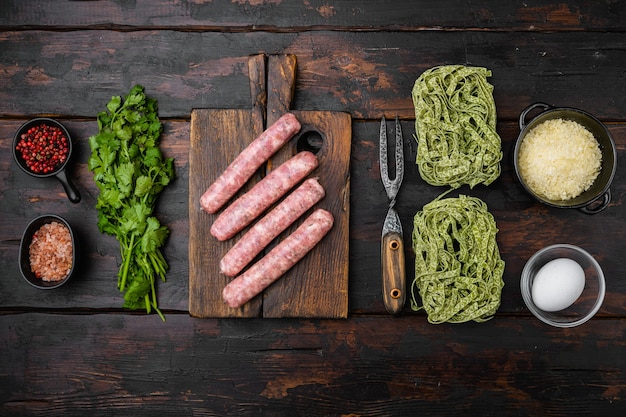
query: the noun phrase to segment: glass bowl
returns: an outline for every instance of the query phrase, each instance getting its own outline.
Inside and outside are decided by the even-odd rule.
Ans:
[[[530,257],[523,269],[520,282],[522,296],[527,307],[541,321],[552,326],[565,328],[578,326],[588,321],[595,315],[602,305],[605,295],[605,277],[599,264],[588,252],[576,246],[567,244],[557,244],[543,248]],[[572,305],[562,310],[551,312],[542,310],[533,302],[532,289],[535,278],[540,269],[549,262],[561,258],[574,260],[582,267],[585,277],[585,286],[580,296]]]

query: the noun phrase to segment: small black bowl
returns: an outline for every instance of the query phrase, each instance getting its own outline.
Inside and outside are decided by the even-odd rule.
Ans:
[[[24,232],[21,241],[19,253],[19,265],[23,278],[34,287],[41,289],[52,289],[60,287],[69,281],[76,268],[77,252],[77,242],[75,234],[69,223],[60,216],[52,214],[45,214],[34,219],[29,223]],[[29,255],[29,249],[33,236],[38,229],[44,225],[54,222],[61,223],[67,227],[70,233],[72,245],[72,266],[65,278],[59,281],[49,282],[35,276],[31,269]]]
[[[575,208],[586,214],[597,214],[606,208],[611,200],[610,186],[616,172],[617,160],[616,146],[612,136],[604,124],[591,114],[579,109],[568,107],[555,107],[539,102],[529,106],[522,111],[519,118],[520,133],[517,140],[514,151],[514,167],[518,179],[527,192],[537,200],[549,206],[560,208]],[[520,146],[527,133],[542,122],[554,119],[563,119],[577,122],[593,134],[599,145],[602,155],[601,170],[595,181],[590,188],[571,200],[549,200],[535,193],[525,182],[519,171],[518,156]],[[528,114],[535,109],[542,109],[542,111],[529,121],[526,121]]]
[[[65,169],[72,155],[72,151],[73,147],[71,137],[66,128],[59,122],[50,118],[36,118],[30,120],[21,126],[17,131],[14,137],[12,149],[14,158],[18,166],[27,174],[39,178],[56,177],[61,183],[69,199],[72,203],[76,203],[80,202],[81,197],[77,189],[74,185],[68,178],[66,174]],[[68,154],[66,160],[52,172],[43,174],[37,173],[30,169],[16,148],[21,138],[30,128],[42,124],[59,128],[67,138],[68,142]]]

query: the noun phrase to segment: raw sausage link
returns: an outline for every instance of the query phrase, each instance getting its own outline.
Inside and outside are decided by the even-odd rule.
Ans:
[[[308,151],[302,151],[273,170],[246,193],[240,197],[221,213],[212,225],[210,231],[212,235],[221,241],[231,238],[254,220],[288,192],[292,188],[302,180],[317,167],[318,161],[315,155]]]
[[[322,209],[316,209],[295,231],[276,246],[266,255],[249,269],[229,283],[223,290],[223,298],[230,307],[237,308],[242,306],[265,289],[285,273],[307,254],[328,232],[332,227],[334,220],[331,213]]]
[[[292,113],[286,113],[267,129],[241,152],[218,178],[210,186],[200,198],[200,206],[209,213],[215,213],[242,187],[259,168],[263,164],[300,130],[301,125]]]
[[[325,196],[325,191],[316,178],[311,178],[306,180],[296,189],[245,233],[220,261],[220,271],[229,276],[236,276],[247,265],[282,232]]]

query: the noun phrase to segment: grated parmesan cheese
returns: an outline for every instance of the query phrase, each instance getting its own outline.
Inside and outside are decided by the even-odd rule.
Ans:
[[[599,145],[593,134],[577,122],[561,119],[552,119],[541,123],[529,131],[520,145],[518,156],[518,166],[520,175],[529,188],[539,195],[549,200],[568,200],[576,197],[590,188],[600,172],[602,156]]]

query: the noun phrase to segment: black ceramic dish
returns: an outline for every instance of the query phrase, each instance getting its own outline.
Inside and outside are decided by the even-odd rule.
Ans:
[[[56,177],[61,183],[70,201],[77,204],[81,198],[78,191],[74,185],[68,178],[65,171],[67,165],[71,158],[73,147],[71,137],[65,127],[56,120],[48,118],[34,118],[22,125],[17,131],[14,137],[12,149],[14,158],[18,166],[27,174],[39,178]],[[42,124],[58,127],[64,133],[68,140],[68,154],[67,158],[55,171],[44,174],[38,174],[29,169],[19,152],[16,151],[16,147],[22,135],[32,127]]]
[[[76,268],[77,254],[77,241],[73,230],[68,222],[61,217],[53,214],[48,214],[37,217],[30,222],[24,231],[21,241],[19,252],[19,266],[23,277],[31,286],[41,289],[52,289],[57,288],[65,284],[71,277]],[[72,266],[65,278],[59,281],[51,282],[44,281],[36,276],[31,270],[29,256],[29,248],[34,234],[40,227],[54,221],[59,222],[65,225],[70,232],[72,243]]]
[[[544,103],[536,103],[529,106],[521,112],[519,119],[520,132],[514,150],[514,166],[518,179],[527,192],[537,200],[549,206],[560,208],[575,208],[587,214],[595,214],[605,209],[609,204],[611,200],[610,186],[616,172],[617,156],[615,142],[607,128],[594,116],[582,110],[568,107],[553,107]],[[520,174],[518,164],[518,156],[519,148],[525,136],[532,129],[546,120],[559,119],[569,120],[579,123],[592,133],[599,144],[602,155],[601,171],[592,186],[577,197],[567,200],[549,200],[536,194],[524,181]],[[542,111],[529,121],[525,122],[528,114],[535,109],[542,109]]]

